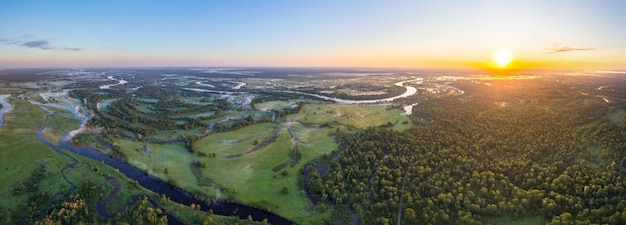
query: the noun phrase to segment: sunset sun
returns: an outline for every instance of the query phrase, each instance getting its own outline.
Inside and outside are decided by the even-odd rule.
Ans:
[[[509,65],[513,58],[511,54],[509,52],[505,51],[499,51],[494,54],[493,59],[498,66],[502,68],[506,68]]]

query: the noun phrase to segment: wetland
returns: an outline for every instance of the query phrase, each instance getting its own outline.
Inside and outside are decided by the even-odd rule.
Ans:
[[[9,224],[36,224],[45,221],[64,221],[59,212],[72,209],[84,212],[68,221],[121,222],[139,220],[149,223],[192,224],[262,224],[382,224],[393,220],[409,224],[428,223],[498,224],[503,221],[537,224],[553,222],[569,214],[581,219],[610,223],[620,209],[609,206],[624,201],[624,192],[617,184],[623,181],[622,166],[625,99],[624,80],[616,75],[597,76],[554,74],[539,76],[496,77],[480,75],[415,71],[377,71],[366,73],[357,69],[315,69],[258,68],[236,69],[161,68],[157,69],[101,69],[48,71],[44,78],[12,80],[10,74],[0,75],[1,96],[0,158],[7,172],[1,178],[8,186],[0,191],[18,204],[0,204],[0,220]],[[602,207],[606,214],[584,214],[583,208]],[[568,186],[581,187],[573,191],[562,188]],[[24,149],[36,149],[25,154]],[[29,71],[17,70],[22,75]]]

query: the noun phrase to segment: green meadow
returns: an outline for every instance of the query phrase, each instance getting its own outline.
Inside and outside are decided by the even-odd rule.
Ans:
[[[47,140],[55,144],[58,144],[58,139],[63,135],[69,131],[76,129],[80,125],[80,121],[74,118],[70,112],[52,107],[47,107],[47,109],[53,111],[55,114],[47,115],[47,119],[43,123],[44,126],[43,135]]]
[[[59,155],[47,146],[37,140],[36,134],[43,122],[43,116],[46,112],[41,109],[37,106],[30,104],[26,101],[9,97],[8,102],[15,107],[4,115],[4,124],[0,129],[0,162],[2,173],[0,177],[0,183],[7,184],[12,184],[16,182],[26,180],[39,166],[44,166],[47,173],[43,182],[47,185],[41,185],[42,191],[52,195],[58,190],[65,186],[60,174],[60,170],[64,165],[70,161],[64,157]],[[1,207],[7,209],[26,201],[25,196],[21,195],[17,196],[11,194],[12,185],[0,185],[0,196],[6,196],[0,203]]]
[[[301,109],[299,113],[286,116],[288,121],[297,121],[309,124],[320,124],[337,123],[360,129],[371,126],[377,126],[391,124],[393,129],[401,131],[410,128],[411,124],[410,120],[407,116],[403,115],[403,111],[396,109],[388,109],[388,106],[366,105],[342,104],[305,104]]]

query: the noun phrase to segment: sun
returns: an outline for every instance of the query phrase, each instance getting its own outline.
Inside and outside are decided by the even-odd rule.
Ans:
[[[493,59],[498,66],[502,68],[506,68],[509,65],[513,58],[511,54],[509,52],[505,51],[498,51],[493,55]]]

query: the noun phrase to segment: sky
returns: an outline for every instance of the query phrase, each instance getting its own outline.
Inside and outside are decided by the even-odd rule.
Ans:
[[[369,67],[462,68],[497,68],[491,57],[498,51],[508,52],[514,60],[506,67],[510,69],[552,68],[626,69],[626,1],[591,0],[465,1],[377,1],[348,0],[282,1],[205,1],[76,0],[54,1],[4,0],[0,3],[0,67],[52,67],[211,66]]]

